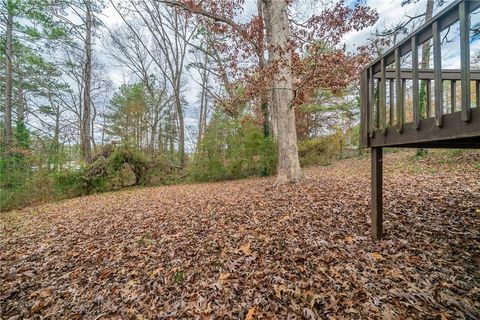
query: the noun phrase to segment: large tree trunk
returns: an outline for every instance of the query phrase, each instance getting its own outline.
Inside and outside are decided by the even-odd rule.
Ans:
[[[13,52],[12,48],[13,42],[13,4],[11,0],[8,0],[7,2],[6,43],[6,63],[5,86],[5,99],[4,114],[5,136],[5,148],[8,152],[12,145],[12,96],[13,72],[12,58]]]
[[[91,162],[91,155],[90,130],[91,126],[90,121],[90,99],[91,101],[90,93],[91,89],[92,47],[91,38],[92,18],[90,0],[85,1],[86,10],[85,27],[86,27],[85,42],[85,54],[84,77],[83,107],[80,131],[80,136],[81,152],[84,160],[87,164]]]
[[[269,63],[274,69],[272,80],[272,106],[273,112],[272,116],[276,118],[275,120],[277,133],[278,157],[278,171],[276,184],[294,183],[303,180],[304,176],[300,166],[298,154],[296,129],[295,122],[295,113],[293,103],[293,94],[291,61],[292,55],[290,47],[290,33],[287,8],[287,4],[285,0],[263,0],[265,7],[265,22],[267,33],[267,42],[269,46]]]

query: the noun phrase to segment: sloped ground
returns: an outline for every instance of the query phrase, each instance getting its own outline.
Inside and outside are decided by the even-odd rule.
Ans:
[[[8,213],[1,215],[0,259],[0,319],[17,319],[46,317],[72,319],[146,318],[169,319],[368,319],[479,319],[480,312],[480,152],[466,152],[455,155],[451,151],[415,160],[411,152],[386,155],[386,239],[379,242],[372,241],[369,234],[369,158],[345,160],[328,167],[317,167],[306,170],[309,180],[303,184],[273,188],[273,178],[205,184],[172,186],[90,196]]]

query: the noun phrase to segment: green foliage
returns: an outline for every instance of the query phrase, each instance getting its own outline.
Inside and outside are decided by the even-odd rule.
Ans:
[[[143,154],[131,146],[127,145],[123,145],[123,146],[116,148],[112,153],[108,159],[108,171],[109,175],[114,175],[119,173],[123,169],[125,165],[128,165],[131,169],[135,177],[134,185],[139,185],[145,183],[146,174],[148,169],[149,163],[149,159]]]
[[[129,144],[125,144],[121,146],[108,146],[97,156],[95,161],[85,168],[82,175],[84,192],[88,194],[119,189],[128,186],[144,184],[149,164],[149,159],[144,155]]]
[[[331,164],[333,160],[337,158],[341,155],[343,144],[343,140],[344,138],[340,131],[338,133],[328,136],[312,139],[300,141],[298,144],[300,161],[301,165],[304,166],[319,165],[317,164],[326,165]]]
[[[107,160],[102,158],[94,162],[84,169],[83,178],[84,183],[83,185],[85,194],[89,194],[101,192],[105,192],[111,190],[109,187],[108,182],[110,178],[109,173],[107,169]]]
[[[357,147],[361,146],[360,145],[360,126],[359,124],[355,126],[351,129],[351,145]]]
[[[250,118],[246,117],[241,120],[229,118],[223,114],[215,112],[202,140],[201,145],[195,156],[189,171],[189,178],[194,181],[216,181],[228,179],[237,179],[249,176],[263,176],[275,173],[277,160],[276,157],[276,148],[273,140],[269,137],[264,137],[261,126],[255,123]]]
[[[28,205],[34,203],[49,201],[53,199],[54,195],[52,191],[54,182],[49,170],[47,168],[39,166],[39,162],[30,154],[26,151],[17,151],[21,149],[17,149],[8,154],[4,154],[0,159],[0,210],[2,211]]]
[[[15,129],[15,140],[18,147],[25,150],[29,148],[29,139],[30,135],[28,130],[26,127],[25,123],[22,121],[17,121],[17,123]]]
[[[54,192],[58,198],[68,198],[72,197],[81,196],[84,192],[84,187],[83,170],[63,170],[53,174],[54,180]]]
[[[145,92],[142,84],[135,84],[131,85],[123,85],[120,87],[118,92],[115,92],[110,102],[109,112],[107,116],[108,122],[108,133],[114,136],[121,138],[123,142],[138,138],[137,132],[140,128],[140,126],[145,125],[144,117],[147,105]],[[138,145],[138,141],[133,142]]]
[[[148,166],[148,159],[140,152],[127,145],[117,146],[108,146],[99,154],[94,162],[87,166],[79,169],[73,169],[50,172],[52,179],[52,189],[51,193],[53,198],[61,199],[79,196],[89,194],[116,190],[128,186],[144,183]]]
[[[144,178],[144,184],[153,186],[164,185],[177,184],[183,182],[185,179],[185,170],[178,166],[173,164],[172,160],[166,156],[162,154],[158,154],[150,158],[149,165]]]
[[[321,89],[316,92],[311,103],[300,105],[298,110],[303,113],[313,116],[314,121],[308,121],[300,127],[297,122],[297,132],[300,128],[300,135],[297,135],[300,140],[308,139],[312,134],[317,135],[314,132],[322,129],[328,131],[335,130],[339,127],[348,127],[358,119],[360,114],[359,102],[357,93],[348,91],[334,93],[328,90]]]
[[[415,156],[421,158],[419,157],[424,157],[428,155],[428,149],[422,148],[417,148]]]
[[[15,135],[15,145],[9,152],[5,152],[4,147],[0,146],[0,191],[0,208],[2,211],[35,203],[47,201],[58,198],[62,198],[80,195],[79,188],[75,188],[72,182],[67,183],[68,179],[61,177],[68,175],[67,171],[60,173],[51,170],[56,167],[50,165],[50,161],[45,161],[54,154],[47,155],[35,153],[32,147],[33,142],[30,139],[30,133],[23,121],[17,121],[14,131]],[[72,176],[74,172],[68,172]],[[56,161],[56,165],[60,163]]]
[[[184,272],[178,271],[177,270],[174,274],[174,282],[178,284],[182,283],[185,279],[185,275]]]
[[[37,0],[6,0],[1,10],[2,17],[9,13],[14,17],[15,28],[20,35],[27,37],[31,45],[37,40],[45,39],[50,40],[63,40],[69,41],[69,23],[64,19],[59,18],[60,11],[68,6],[67,2],[61,1]]]
[[[427,118],[426,111],[426,104],[427,94],[426,96],[427,83],[425,80],[421,80],[420,83],[420,90],[418,100],[419,98],[419,111],[420,119],[425,119]]]
[[[128,187],[142,185],[158,185],[184,182],[184,173],[182,169],[174,165],[170,160],[163,156],[150,157],[145,153],[135,147],[130,143],[126,143],[119,146],[113,145],[108,145],[101,149],[95,157],[93,162],[87,166],[76,168],[60,169],[59,162],[51,163],[51,155],[40,157],[30,154],[29,150],[15,149],[6,156],[0,144],[0,153],[5,156],[0,157],[0,207],[2,211],[24,206],[35,203],[68,198],[97,193],[117,190]],[[58,157],[62,156],[60,151]]]
[[[4,145],[0,145],[0,174],[0,209],[9,208],[23,202],[25,198],[33,197],[32,190],[32,175],[34,171],[32,169],[36,166],[29,151],[29,133],[23,121],[17,121],[17,125],[14,129],[15,138],[15,145],[7,152]]]
[[[462,155],[465,151],[466,150],[460,149],[451,149],[450,152],[453,158],[454,157],[458,157]]]

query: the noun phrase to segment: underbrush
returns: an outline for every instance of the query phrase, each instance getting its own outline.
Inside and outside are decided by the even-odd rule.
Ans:
[[[300,161],[302,167],[316,165],[327,165],[331,164],[334,160],[342,158],[343,140],[343,136],[340,134],[336,134],[332,135],[318,138],[301,141],[298,144],[298,149]]]
[[[277,159],[276,152],[276,145],[271,137],[265,137],[262,131],[261,127],[248,118],[243,118],[242,120],[230,119],[220,114],[215,114],[203,138],[199,149],[195,154],[192,162],[188,169],[188,180],[194,182],[218,181],[223,180],[238,179],[250,176],[266,176],[274,174],[276,170]]]
[[[162,155],[150,156],[128,145],[117,146],[113,144],[106,146],[95,155],[91,164],[77,168],[59,169],[60,168],[51,169],[47,166],[40,167],[33,157],[19,157],[3,160],[0,179],[0,211],[5,211],[33,204],[81,196],[96,193],[113,191],[136,186],[153,186],[165,184],[178,183],[184,180],[184,172]]]

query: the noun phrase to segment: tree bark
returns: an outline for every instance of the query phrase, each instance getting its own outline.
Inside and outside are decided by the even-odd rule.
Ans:
[[[207,69],[209,62],[208,56],[209,46],[207,43],[206,53],[204,55],[203,65],[203,69],[201,73],[202,89],[200,99],[200,109],[198,125],[198,130],[197,145],[196,147],[197,153],[200,149],[202,139],[205,133],[206,128],[206,124],[208,101],[208,94],[207,90],[208,84],[208,77],[209,77]]]
[[[426,41],[422,46],[422,51],[421,68],[428,68],[429,63],[430,49],[430,41]],[[427,0],[427,5],[426,10],[425,21],[426,21],[431,18],[433,14],[433,10],[434,2],[433,0]]]
[[[12,96],[13,74],[13,69],[12,58],[13,52],[12,48],[13,42],[13,4],[11,0],[8,0],[7,2],[6,43],[6,57],[5,92],[4,120],[5,130],[5,148],[7,152],[12,146],[12,135],[13,137],[12,128]]]
[[[263,132],[265,137],[268,137],[270,134],[269,113],[268,94],[267,90],[262,90],[260,93],[260,106],[262,113],[262,118]],[[259,32],[258,41],[258,46],[256,49],[259,63],[260,75],[261,79],[260,81],[263,86],[266,79],[265,78],[265,70],[266,64],[264,54],[264,36],[265,38],[264,30],[264,26],[262,25]],[[263,23],[264,20],[263,7],[262,1],[257,1],[257,13]]]
[[[178,118],[178,152],[179,164],[182,169],[185,165],[185,133],[184,116],[180,98],[180,82],[176,95],[177,98],[175,100],[176,114]]]
[[[278,168],[276,184],[294,183],[304,180],[304,176],[300,166],[298,154],[296,129],[295,122],[295,112],[293,104],[293,94],[291,62],[292,55],[290,45],[290,29],[288,17],[288,8],[285,0],[263,0],[265,7],[265,25],[266,25],[270,67],[274,70],[272,77],[272,104],[273,116],[276,118],[278,154]]]
[[[87,164],[91,162],[91,155],[90,130],[91,126],[90,121],[91,79],[92,57],[92,47],[91,36],[92,20],[90,0],[86,0],[85,3],[86,9],[85,26],[86,30],[85,37],[85,53],[84,76],[83,108],[80,129],[80,136],[81,152],[84,160]]]
[[[54,118],[55,116],[54,132],[51,145],[49,159],[49,170],[52,163],[53,165],[53,171],[57,171],[59,164],[59,159],[60,143],[59,139],[60,131],[60,107],[54,104],[51,96],[51,92],[49,92],[48,97],[49,102],[51,107],[55,112]]]
[[[23,123],[25,122],[26,114],[26,109],[24,93],[23,86],[23,80],[21,76],[18,80],[17,97],[16,96],[17,105],[17,123]]]

